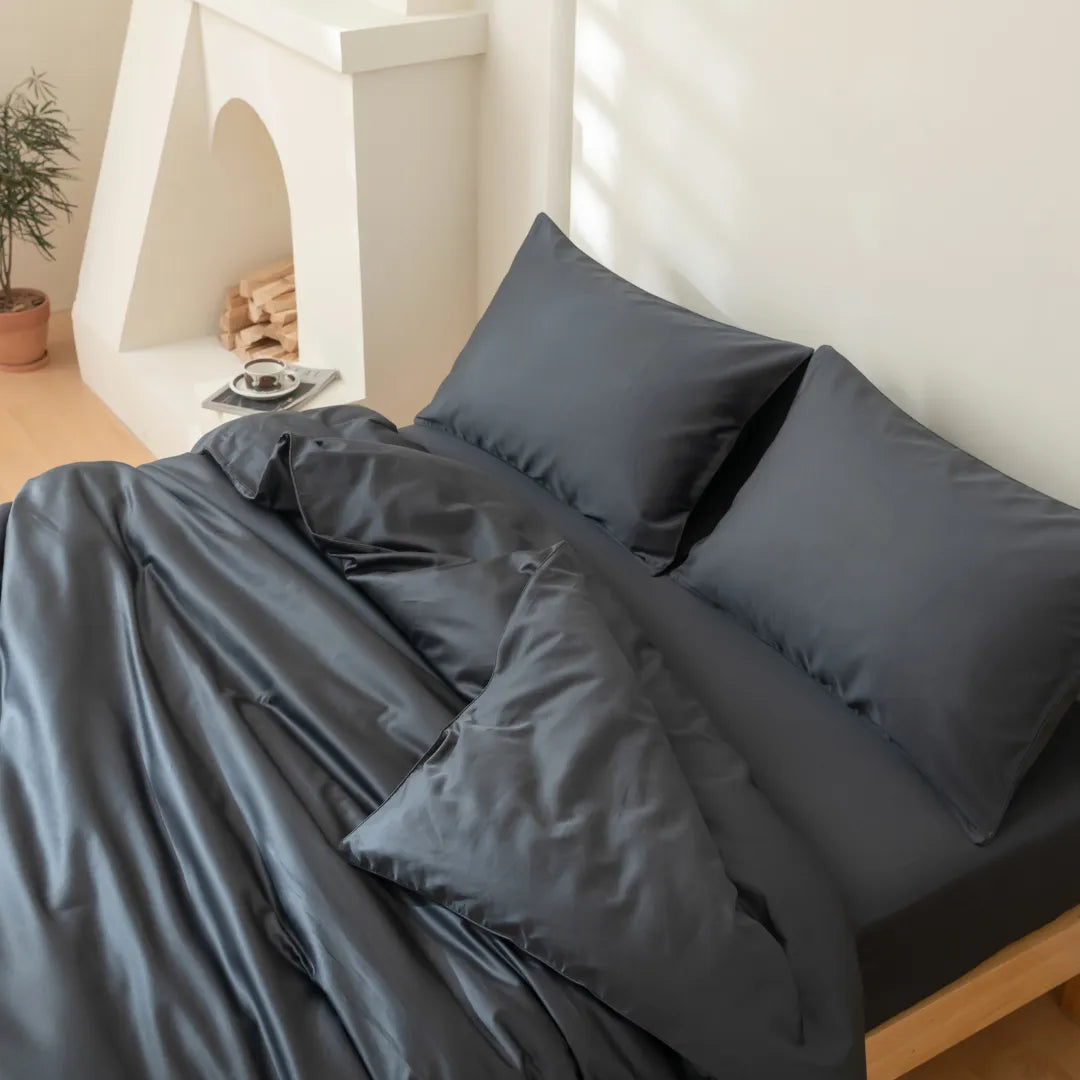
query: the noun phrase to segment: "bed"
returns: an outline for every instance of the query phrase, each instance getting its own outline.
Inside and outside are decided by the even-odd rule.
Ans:
[[[624,602],[686,684],[705,703],[713,720],[748,762],[755,782],[797,827],[836,881],[856,935],[868,1032],[938,992],[1009,945],[1055,921],[1080,904],[1080,733],[1080,706],[1074,706],[1019,791],[1003,829],[989,846],[972,846],[910,767],[847,709],[739,625],[666,577],[655,577],[600,529],[512,468],[464,442],[427,426],[404,430],[434,453],[455,457],[481,469],[544,513]],[[947,1002],[931,1035],[921,1022],[902,1032],[876,1076],[897,1075],[1080,971],[1080,945],[1071,919],[1060,928],[1067,936],[1049,944],[1060,962],[1051,975],[993,994],[957,1027],[941,1021],[953,1011]]]
[[[809,842],[839,887],[855,932],[862,975],[870,1075],[889,1080],[1080,971],[1080,870],[1071,854],[1080,835],[1080,787],[1076,783],[1080,681],[1080,512],[1017,482],[930,431],[892,402],[833,347],[808,350],[769,338],[729,336],[623,281],[584,254],[541,214],[456,366],[410,433],[438,452],[462,456],[543,507],[623,600],[750,767],[755,780]],[[1062,992],[1063,1007],[1075,1013],[1076,981]]]
[[[571,548],[541,517],[476,471],[424,450],[367,409],[241,419],[210,436],[196,453],[134,469],[110,463],[64,467],[31,481],[1,513],[3,572],[0,578],[0,1072],[5,1078],[224,1077],[678,1077],[726,1075],[843,1078],[862,1075],[857,978],[844,917],[826,877],[608,592],[587,577]]]
[[[767,1080],[886,1080],[1080,971],[1080,709],[1080,514],[950,446],[897,408],[842,356],[719,324],[642,292],[590,259],[541,214],[457,365],[414,425],[402,431],[362,406],[248,417],[213,431],[189,454],[133,470],[110,463],[64,467],[32,481],[0,515],[0,1060],[4,1076],[446,1077],[751,1077]]]

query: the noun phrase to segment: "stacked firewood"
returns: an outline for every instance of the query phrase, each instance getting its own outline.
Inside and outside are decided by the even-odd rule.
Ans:
[[[235,353],[241,361],[271,358],[294,362],[299,359],[297,309],[293,260],[289,258],[263,267],[251,273],[235,286],[226,291],[225,310],[220,321],[220,340],[225,348]]]

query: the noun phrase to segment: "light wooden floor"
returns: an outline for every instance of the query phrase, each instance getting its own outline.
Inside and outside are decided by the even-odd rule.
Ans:
[[[51,364],[37,372],[16,375],[0,373],[0,503],[10,501],[25,480],[57,465],[82,460],[118,460],[137,465],[152,459],[150,453],[80,380],[71,333],[70,319],[65,315],[55,315],[52,322],[50,338]]]
[[[80,381],[67,318],[55,316],[51,365],[37,373],[16,376],[0,374],[0,503],[10,500],[25,480],[53,466],[73,461],[112,459],[137,464],[150,460],[150,454]],[[1050,996],[1045,996],[908,1075],[907,1080],[1080,1080],[1080,1026],[1067,1019]]]

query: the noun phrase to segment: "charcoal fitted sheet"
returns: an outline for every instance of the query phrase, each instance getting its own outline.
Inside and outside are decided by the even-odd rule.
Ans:
[[[502,481],[541,510],[628,606],[672,667],[698,695],[725,736],[749,761],[755,781],[817,851],[839,887],[855,930],[864,985],[866,1024],[870,1028],[952,981],[1003,946],[1042,925],[1080,901],[1080,708],[1074,706],[1019,790],[996,839],[982,848],[972,844],[914,769],[866,723],[810,679],[727,617],[667,578],[652,578],[645,566],[606,536],[598,527],[501,462],[454,437],[418,425],[404,432],[432,451],[474,465]]]

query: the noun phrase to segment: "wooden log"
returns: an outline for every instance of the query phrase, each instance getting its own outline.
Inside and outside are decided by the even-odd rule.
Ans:
[[[284,311],[270,313],[270,322],[278,326],[288,326],[297,324],[297,312],[295,308]]]
[[[276,327],[271,324],[265,324],[260,327],[264,337],[280,342],[280,328]]]
[[[265,307],[268,302],[286,293],[295,292],[295,277],[290,274],[270,282],[255,289],[252,296],[252,301],[261,307]]]
[[[237,345],[248,346],[254,344],[265,337],[266,327],[260,324],[254,324],[240,330],[237,334]]]
[[[265,336],[278,342],[290,351],[298,352],[298,335],[295,323],[292,327],[278,327],[271,324],[262,328]]]
[[[262,338],[250,344],[244,344],[238,341],[234,353],[243,363],[253,359],[274,358],[266,355],[270,350],[279,350],[283,351],[283,347],[276,341],[266,338]]]
[[[272,315],[276,313],[287,311],[295,311],[297,307],[296,296],[295,291],[290,291],[282,294],[272,299],[263,305],[264,309]]]
[[[248,351],[249,359],[283,359],[289,351],[278,342],[268,340],[263,344],[258,344],[252,347]]]
[[[236,290],[235,295],[230,292],[226,294],[225,309],[227,311],[234,308],[244,307],[247,303],[246,299],[239,294],[238,287],[234,287]]]
[[[232,333],[224,332],[219,335],[219,339],[224,347],[229,351],[233,351],[236,347],[236,334]]]
[[[248,274],[239,284],[240,294],[248,299],[252,298],[256,289],[268,283],[293,272],[293,262],[291,258],[286,258],[263,267]]]
[[[252,300],[247,302],[247,306],[248,314],[252,324],[266,323],[270,321],[270,314],[264,310]]]
[[[221,333],[235,333],[242,330],[250,325],[250,321],[246,303],[244,307],[232,308],[224,312],[219,322]]]
[[[295,363],[299,361],[299,353],[295,351],[285,353],[281,358],[284,362]]]

